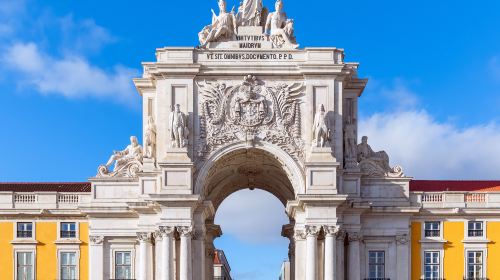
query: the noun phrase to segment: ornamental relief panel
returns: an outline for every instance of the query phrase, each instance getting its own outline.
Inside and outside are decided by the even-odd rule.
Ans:
[[[301,117],[300,98],[304,92],[304,83],[277,83],[270,86],[250,75],[245,77],[241,84],[231,84],[231,82],[215,81],[206,81],[198,83],[200,98],[200,137],[197,149],[198,155],[201,160],[205,160],[217,149],[232,143],[244,141],[251,145],[259,141],[264,141],[276,145],[289,154],[296,160],[303,162],[304,154],[304,142],[301,136]]]

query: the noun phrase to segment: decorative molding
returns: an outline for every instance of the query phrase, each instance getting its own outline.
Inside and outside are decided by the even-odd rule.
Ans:
[[[89,238],[90,245],[102,245],[104,240],[104,237],[99,235],[90,235]]]
[[[410,241],[408,235],[406,234],[396,235],[396,240],[397,244],[404,245],[408,243]]]
[[[250,75],[244,77],[244,81],[237,85],[229,85],[224,82],[205,82],[198,84],[202,101],[200,105],[201,109],[200,124],[201,130],[198,148],[198,155],[203,161],[218,148],[231,143],[245,141],[251,146],[257,141],[265,141],[278,146],[297,160],[303,161],[304,145],[301,135],[301,113],[299,97],[304,92],[304,85],[300,83],[287,84],[282,83],[271,86],[267,86],[255,77]]]

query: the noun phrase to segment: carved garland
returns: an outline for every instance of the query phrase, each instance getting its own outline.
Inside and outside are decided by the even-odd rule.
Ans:
[[[291,155],[297,160],[303,161],[303,149],[304,143],[301,137],[300,98],[305,86],[301,83],[286,84],[282,83],[274,86],[267,86],[252,76],[246,76],[243,83],[234,86],[223,83],[206,81],[198,85],[202,99],[200,114],[200,137],[198,153],[201,159],[206,159],[213,151],[222,146],[239,141],[245,141],[252,144],[256,141],[265,141],[276,145]]]

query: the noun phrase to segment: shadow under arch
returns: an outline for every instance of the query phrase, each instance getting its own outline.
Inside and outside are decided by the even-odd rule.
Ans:
[[[204,200],[210,200],[216,210],[226,197],[239,190],[248,188],[251,189],[258,188],[269,192],[275,196],[286,206],[287,201],[295,199],[297,195],[305,193],[304,175],[301,166],[289,155],[277,146],[264,142],[257,143],[253,146],[248,146],[246,142],[239,142],[224,147],[215,152],[205,163],[198,174],[195,183],[194,194],[198,194],[202,196]]]

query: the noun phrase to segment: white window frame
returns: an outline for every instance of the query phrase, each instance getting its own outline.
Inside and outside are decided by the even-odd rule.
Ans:
[[[80,279],[80,253],[79,246],[76,246],[72,248],[57,249],[57,278],[55,279],[61,279],[61,254],[64,253],[75,253],[76,255],[76,271],[77,279]]]
[[[130,252],[131,254],[131,269],[132,279],[136,279],[135,262],[135,246],[132,244],[128,246],[127,245],[119,244],[111,244],[110,247],[111,247],[110,254],[110,271],[111,279],[116,279],[115,270],[115,253],[118,252]]]
[[[429,247],[425,248],[422,248],[421,253],[421,275],[420,279],[425,279],[425,253],[428,252],[438,252],[439,254],[439,274],[438,278],[443,280],[443,274],[444,276],[443,270],[444,254],[444,250],[441,245],[441,248],[436,247],[436,248]]]
[[[361,263],[364,270],[364,275],[362,275],[362,279],[369,278],[369,251],[383,251],[385,256],[385,278],[394,279],[397,277],[395,267],[397,266],[397,262],[394,258],[396,254],[394,243],[395,242],[394,238],[372,238],[368,237],[364,240],[365,244],[363,252],[364,258]]]
[[[426,220],[422,222],[421,233],[421,239],[434,240],[443,240],[444,225],[443,221],[437,220]],[[431,237],[426,237],[425,234],[425,224],[428,223],[439,223],[439,236]]]
[[[34,220],[20,220],[13,223],[13,232],[14,240],[36,240],[36,224]],[[23,237],[18,237],[17,234],[18,223],[31,223],[32,225],[32,237],[27,237],[29,238]]]
[[[479,239],[486,240],[487,228],[487,222],[484,220],[467,220],[465,221],[464,222],[464,226],[465,230],[464,235],[466,240],[468,239],[475,240]],[[482,236],[469,236],[468,232],[469,230],[469,222],[481,222],[483,227],[483,232]]]
[[[467,279],[468,267],[468,253],[471,252],[482,252],[482,257],[483,261],[482,266],[482,272],[483,278],[486,278],[487,270],[488,256],[488,252],[487,248],[480,248],[476,247],[472,248],[473,247],[469,248],[465,248],[464,253],[464,275],[465,279]]]
[[[375,278],[387,278],[387,255],[385,250],[380,250],[372,249],[368,251],[367,266],[367,273],[366,278],[370,279]],[[383,268],[384,266],[383,272],[383,276],[381,277],[370,277],[370,253],[373,253],[371,252],[382,253],[383,255]]]
[[[79,222],[75,221],[61,221],[57,223],[57,232],[58,240],[78,240],[80,239],[80,235]],[[75,230],[76,232],[75,237],[67,238],[62,238],[61,235],[62,223],[75,223]]]
[[[14,249],[13,253],[14,261],[14,280],[17,280],[18,278],[18,273],[17,269],[18,267],[17,254],[20,253],[31,253],[32,255],[33,276],[33,280],[36,280],[37,277],[36,272],[36,250],[30,249],[24,249],[20,248],[18,249]]]
[[[425,264],[426,266],[425,259],[426,259],[425,254],[428,253],[438,253],[439,255],[439,261],[438,265],[439,269],[439,273],[436,279],[442,279],[443,271],[443,262],[442,264],[443,258],[440,256],[442,256],[441,251],[437,250],[425,250],[423,254],[422,263],[423,261],[422,275],[423,275],[422,279],[426,279],[425,276]],[[431,264],[434,265],[436,264]]]

